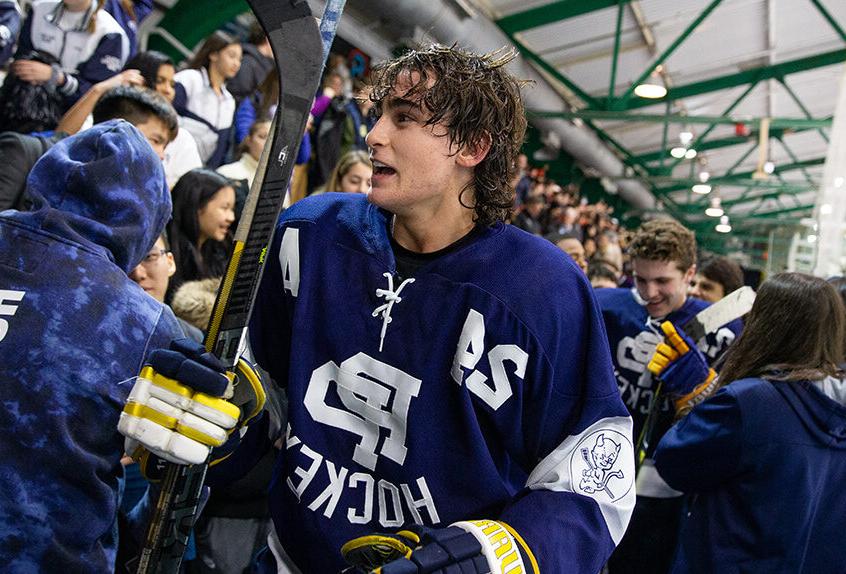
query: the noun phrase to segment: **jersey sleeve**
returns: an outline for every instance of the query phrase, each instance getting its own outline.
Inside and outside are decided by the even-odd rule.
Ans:
[[[3,66],[11,56],[21,28],[21,15],[16,3],[12,1],[0,1],[0,66]]]
[[[527,445],[537,444],[534,466],[523,489],[517,493],[498,518],[515,531],[533,556],[540,572],[576,572],[590,574],[598,572],[622,537],[630,519],[635,500],[632,422],[621,399],[614,378],[607,338],[598,307],[588,284],[580,281],[577,289],[567,294],[570,303],[558,319],[562,327],[548,350],[548,362],[526,378],[523,407]]]
[[[683,419],[666,433],[658,445],[655,455],[655,464],[659,473],[670,486],[683,492],[699,491],[713,487],[736,475],[740,470],[742,425],[741,410],[736,398],[728,387],[724,387],[712,397],[697,406]]]

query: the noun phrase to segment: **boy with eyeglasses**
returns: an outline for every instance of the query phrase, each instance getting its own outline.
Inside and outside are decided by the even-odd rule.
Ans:
[[[176,265],[167,240],[166,234],[162,233],[156,241],[152,248],[136,267],[129,274],[129,278],[139,285],[147,293],[160,303],[164,303],[164,297],[168,287],[170,278],[176,271]],[[202,344],[203,334],[198,328],[177,316],[176,318],[186,335]]]

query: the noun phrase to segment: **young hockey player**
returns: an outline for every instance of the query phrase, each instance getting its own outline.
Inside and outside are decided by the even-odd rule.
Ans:
[[[842,370],[846,324],[842,302],[835,289],[822,279],[798,273],[781,273],[762,283],[742,336],[730,349],[718,381],[719,391],[698,406],[664,436],[655,453],[656,468],[672,487],[694,495],[688,497],[672,571],[680,573],[747,572],[786,572],[802,574],[842,571],[846,558],[846,545],[834,542],[842,539],[846,521],[846,496],[842,478],[846,472],[846,385]],[[666,382],[680,377],[680,384],[694,383],[702,376],[680,366],[690,354],[701,366],[706,362],[696,348],[687,353],[671,337],[651,365]],[[668,359],[662,367],[660,357]]]
[[[123,439],[115,429],[121,409],[148,350],[165,345],[182,332],[174,316],[126,276],[146,256],[170,216],[171,202],[160,160],[140,131],[125,121],[112,120],[56,143],[37,163],[30,174],[28,191],[34,203],[31,212],[5,211],[0,217],[0,408],[0,423],[4,435],[0,445],[0,561],[5,572],[114,572]]]
[[[367,138],[375,167],[369,195],[327,193],[298,202],[283,215],[270,250],[250,329],[254,357],[289,391],[289,424],[271,492],[274,572],[333,573],[350,563],[363,573],[381,567],[381,572],[598,572],[625,530],[634,501],[631,423],[616,386],[601,316],[584,273],[554,245],[503,223],[514,196],[510,186],[526,124],[517,81],[504,70],[511,57],[479,56],[458,49],[436,46],[406,54],[377,68],[372,98],[381,117]],[[177,447],[163,446],[167,455],[178,460]]]
[[[608,334],[618,384],[622,398],[633,418],[635,441],[639,439],[650,411],[657,383],[646,367],[664,336],[659,324],[667,320],[681,328],[709,303],[687,296],[688,286],[696,271],[696,244],[694,234],[676,222],[669,220],[654,220],[646,223],[638,230],[629,247],[636,289],[601,289],[596,292]],[[667,571],[674,551],[682,494],[667,486],[655,470],[651,457],[655,444],[671,425],[675,412],[673,399],[682,397],[689,389],[665,387],[656,409],[660,409],[653,429],[647,456],[638,472],[637,487],[637,503],[630,528],[609,562],[610,572],[663,573]],[[740,329],[739,320],[696,342],[711,362],[734,340]]]

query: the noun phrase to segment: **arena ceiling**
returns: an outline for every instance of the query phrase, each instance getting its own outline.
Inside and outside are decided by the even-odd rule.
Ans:
[[[759,243],[771,240],[767,229],[791,227],[812,214],[821,179],[846,55],[846,3],[841,0],[539,0],[483,0],[500,27],[522,52],[558,84],[571,112],[532,111],[537,115],[552,115],[590,126],[626,162],[629,174],[646,183],[665,210],[692,227],[703,242],[718,252],[728,237],[713,231],[718,219],[704,214],[716,196],[734,228],[729,236]],[[665,87],[668,93],[658,100],[635,96],[636,85],[651,82]],[[709,175],[701,191],[711,188],[709,194],[695,194],[692,186],[703,183],[702,171]],[[694,149],[679,160],[670,153]],[[679,136],[684,132],[692,135],[685,145]]]

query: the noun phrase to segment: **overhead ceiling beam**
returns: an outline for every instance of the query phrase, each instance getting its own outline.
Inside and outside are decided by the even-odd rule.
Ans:
[[[664,51],[657,59],[651,62],[649,67],[635,80],[621,97],[612,101],[611,105],[613,109],[625,109],[625,104],[633,95],[635,88],[650,76],[654,69],[663,64],[694,31],[701,23],[723,0],[713,0]]]
[[[750,186],[738,198],[721,201],[721,206],[726,209],[755,202],[762,202],[769,199],[773,199],[793,197],[797,195],[816,191],[818,187],[810,185],[799,185],[781,184],[778,182],[767,182],[768,186]],[[701,200],[689,203],[683,206],[688,213],[699,213],[710,204],[707,196],[702,196]],[[775,190],[767,193],[755,195],[750,195],[751,192],[757,190],[767,190],[769,189]]]
[[[748,136],[735,136],[707,141],[706,140],[693,148],[700,152],[739,145],[757,140],[757,135],[753,133]],[[669,154],[665,149],[661,149],[634,156],[633,160],[643,163],[657,161]],[[794,132],[804,131],[806,130],[794,130]]]
[[[774,199],[786,195],[795,195],[809,192],[816,191],[816,188],[812,186],[785,186],[780,190],[760,195],[743,197],[733,200],[722,201],[723,208],[731,207],[735,207],[739,205],[743,205],[757,201],[764,201],[770,199]]]
[[[732,200],[723,200],[720,205],[725,209],[738,206],[765,200],[779,198],[777,197],[787,196],[814,191],[814,188],[803,186],[785,186],[784,189],[755,196],[748,196],[742,197]],[[701,213],[703,209],[709,205],[705,203],[687,204],[681,207],[688,213]]]
[[[758,82],[752,82],[747,87],[721,114],[723,116],[727,116],[758,86]],[[692,144],[693,149],[698,149],[715,128],[715,125],[710,125],[703,133],[699,134]],[[670,173],[684,158],[675,158],[671,163],[669,167]],[[669,106],[669,99],[668,101],[668,108]]]
[[[726,178],[722,177],[713,177],[708,181],[712,185],[716,185],[723,182],[727,185],[739,185],[743,182],[748,182],[750,186],[754,186],[757,180],[753,179],[753,175],[756,171],[749,171],[734,174]],[[803,170],[808,167],[823,165],[825,161],[825,157],[821,157],[788,164],[784,164],[775,168],[773,175],[796,170]],[[654,189],[655,195],[665,195],[674,191],[686,189],[688,185],[673,185],[665,187]]]
[[[732,74],[671,88],[663,99],[630,98],[621,109],[635,109],[654,105],[665,100],[676,100],[744,85],[759,81],[780,78],[796,73],[841,63],[846,60],[846,48],[784,62],[770,66],[759,67]]]
[[[815,206],[814,204],[805,204],[789,208],[785,208],[772,211],[739,216],[739,219],[754,219],[757,224],[759,219],[771,219],[780,215],[812,210]],[[784,223],[789,223],[789,220],[780,219]]]
[[[740,187],[754,189],[773,190],[788,189],[798,193],[799,192],[809,191],[818,189],[817,184],[795,184],[774,180],[763,180],[755,179],[738,175],[725,175],[723,176],[713,177],[706,182],[713,187],[719,186]],[[679,186],[683,189],[703,182],[696,179],[676,178],[671,178],[658,176],[649,178],[652,183],[657,185],[662,184],[666,184]],[[610,177],[610,181],[621,181],[633,179],[630,177]]]
[[[718,125],[729,125],[742,124],[757,128],[761,124],[762,118],[745,119],[722,116],[709,116],[649,114],[634,114],[622,111],[614,111],[583,109],[576,111],[549,111],[529,110],[528,114],[535,117],[573,119],[577,118],[584,119],[606,121],[618,121],[648,123],[664,123]],[[793,128],[814,129],[831,127],[833,118],[769,118],[771,128]]]
[[[846,34],[835,18],[830,14],[820,2],[819,0],[811,0],[821,14],[844,41],[846,41]]]
[[[512,36],[509,36],[510,40],[522,55],[528,60],[532,62],[547,74],[564,86],[589,107],[596,107],[600,105],[598,101],[582,89],[545,60],[527,47],[521,42]]]
[[[793,100],[804,114],[806,118],[812,118],[813,116],[795,92],[789,86],[784,78],[779,78],[780,83],[788,94]],[[826,133],[823,129],[819,129],[818,132],[827,144],[829,143],[829,139]]]
[[[526,30],[611,7],[618,5],[618,0],[560,0],[556,2],[505,16],[495,22],[508,34],[514,34]],[[619,0],[620,3],[627,3],[632,0]]]

